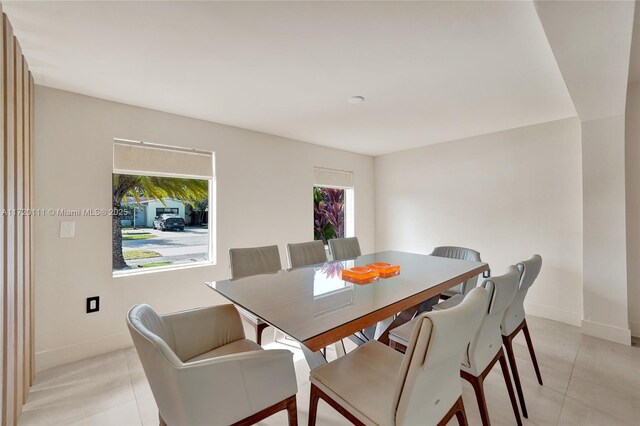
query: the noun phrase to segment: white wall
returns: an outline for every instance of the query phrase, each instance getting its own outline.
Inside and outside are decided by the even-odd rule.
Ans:
[[[584,214],[583,223],[584,252],[583,313],[582,329],[584,333],[625,344],[630,345],[631,339],[628,318],[625,191],[625,115],[614,116],[581,122],[582,142],[583,207]]]
[[[216,151],[217,183],[217,265],[117,278],[111,278],[111,219],[107,217],[77,217],[75,239],[60,239],[57,234],[61,217],[39,217],[35,220],[36,296],[36,361],[38,370],[115,349],[130,343],[125,324],[125,313],[134,304],[146,301],[162,312],[226,302],[204,285],[205,281],[228,278],[227,252],[230,247],[278,244],[285,264],[284,244],[313,239],[312,216],[313,165],[353,171],[355,192],[355,230],[365,253],[374,250],[373,158],[250,131],[182,117],[37,86],[35,97],[35,208],[111,208],[112,143],[114,137]],[[85,314],[85,297],[101,296],[101,312],[93,314]]]
[[[625,150],[626,168],[626,214],[627,236],[627,276],[628,282],[629,320],[632,334],[640,337],[640,211],[640,82],[629,86],[627,98],[626,121],[626,143]]]
[[[474,248],[480,251],[482,258],[490,264],[493,274],[501,274],[507,266],[538,252],[543,258],[543,268],[540,276],[527,297],[528,313],[579,325],[582,315],[582,206],[580,122],[577,117],[381,156],[375,159],[375,194],[376,250],[395,249],[427,253],[436,245],[456,245]]]

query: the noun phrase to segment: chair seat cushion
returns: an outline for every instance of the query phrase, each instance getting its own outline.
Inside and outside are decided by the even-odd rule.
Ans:
[[[357,418],[366,424],[389,424],[392,418],[393,400],[396,387],[398,383],[398,376],[403,358],[402,354],[376,341],[370,341],[337,360],[319,367],[310,372],[310,381]]]
[[[254,342],[248,339],[241,339],[219,347],[188,360],[185,362],[192,362],[234,354],[258,350],[262,350],[262,347],[258,345]]]
[[[462,292],[462,284],[459,284],[449,289],[444,291],[443,294],[449,297],[454,297],[452,296],[460,295]]]
[[[463,295],[459,294],[458,294],[433,306],[432,310],[443,310],[448,309],[454,307],[458,305],[463,301],[464,297]]]
[[[391,330],[389,334],[389,339],[406,347],[408,346],[410,341],[411,335],[416,324],[416,320],[414,319],[402,325]]]

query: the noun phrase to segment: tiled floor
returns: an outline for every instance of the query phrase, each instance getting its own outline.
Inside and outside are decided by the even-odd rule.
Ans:
[[[524,421],[525,425],[549,425],[612,426],[640,424],[640,348],[625,346],[581,335],[579,328],[531,316],[528,320],[542,372],[544,386],[538,386],[522,335],[515,340],[515,349],[530,418]],[[48,370],[39,374],[31,391],[19,425],[158,425],[157,408],[135,350],[131,348]],[[497,365],[485,382],[492,425],[515,425],[504,381]],[[309,389],[308,368],[299,350],[293,350],[299,386],[298,399],[299,424],[307,424]],[[473,390],[467,383],[463,383],[463,397],[470,425],[480,425],[480,420]],[[319,408],[318,425],[345,425],[349,423],[321,401]],[[284,412],[270,418],[260,425],[287,425]],[[265,348],[284,347],[278,343],[269,343]]]

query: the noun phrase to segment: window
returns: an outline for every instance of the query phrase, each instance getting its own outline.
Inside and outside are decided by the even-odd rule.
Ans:
[[[212,219],[214,192],[214,159],[212,153],[137,142],[116,140],[114,144],[114,164],[112,182],[112,262],[114,274],[125,274],[134,271],[162,270],[171,267],[205,263],[210,264],[214,258],[212,230],[209,224],[216,223]]]
[[[163,214],[169,214],[178,215],[179,213],[179,209],[177,208],[161,207],[157,207],[155,215],[159,216]]]
[[[334,170],[316,167],[314,171],[314,186],[313,190],[314,212],[313,224],[314,228],[314,240],[322,240],[326,245],[329,239],[349,237],[354,236],[354,220],[352,172]]]

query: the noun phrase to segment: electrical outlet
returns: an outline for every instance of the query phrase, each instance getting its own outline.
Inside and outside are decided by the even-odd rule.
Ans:
[[[99,296],[94,296],[96,297],[90,297],[86,299],[86,312],[89,313],[98,312],[100,308],[100,303]]]

